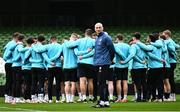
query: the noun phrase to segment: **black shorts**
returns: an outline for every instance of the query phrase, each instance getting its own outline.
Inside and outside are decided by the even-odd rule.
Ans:
[[[77,82],[77,69],[76,68],[74,69],[64,69],[65,82],[66,81]]]
[[[140,68],[138,69],[132,69],[131,71],[131,75],[133,83],[135,82],[133,81],[135,81],[137,77],[136,76],[138,75],[146,79],[147,77],[147,69],[145,68]]]
[[[50,77],[54,76],[52,77],[58,77],[61,82],[63,75],[62,68],[60,67],[51,67],[53,68],[48,68],[49,75],[53,75]],[[60,76],[57,76],[58,75]]]
[[[115,67],[116,80],[128,80],[128,68],[117,68]]]
[[[61,80],[59,81],[64,82],[65,80],[64,70],[62,68]]]
[[[78,71],[79,77],[93,78],[95,73],[95,67],[93,65],[87,64],[78,64]]]
[[[114,80],[113,71],[112,73],[113,68],[111,69],[110,70],[109,65],[105,65],[101,66],[97,66],[96,68],[96,71],[98,82],[101,82],[103,80],[109,81],[113,81]],[[101,68],[101,69],[100,70],[100,68]]]
[[[42,70],[44,75],[45,80],[48,80],[49,74],[48,70],[44,69]]]
[[[132,82],[133,84],[134,82],[134,74],[132,73],[134,73],[132,68],[130,71]]]
[[[115,77],[114,79],[114,69],[113,68],[109,68],[108,70],[108,74],[107,77],[108,81],[114,81]]]
[[[163,79],[168,79],[170,76],[170,68],[163,68]]]

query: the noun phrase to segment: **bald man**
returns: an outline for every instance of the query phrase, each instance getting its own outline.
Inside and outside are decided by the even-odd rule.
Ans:
[[[111,64],[114,57],[115,50],[110,36],[102,30],[104,29],[102,23],[96,23],[95,26],[95,30],[97,34],[97,36],[95,44],[95,51],[93,59],[94,65],[96,67],[96,71],[98,75],[99,86],[98,84],[98,86],[100,94],[100,99],[97,104],[92,107],[98,108],[109,107],[110,107],[110,105],[108,99],[108,85],[107,87],[109,76],[109,68]]]

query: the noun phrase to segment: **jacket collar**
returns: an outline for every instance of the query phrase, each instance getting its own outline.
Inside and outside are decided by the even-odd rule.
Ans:
[[[98,37],[102,36],[104,33],[105,32],[102,32],[98,34]]]

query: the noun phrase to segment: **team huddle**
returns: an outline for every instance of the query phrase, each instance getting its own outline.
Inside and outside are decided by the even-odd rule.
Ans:
[[[29,37],[25,39],[25,35],[17,32],[13,34],[13,40],[7,43],[4,49],[4,53],[3,58],[6,62],[5,67],[6,74],[5,97],[5,103],[51,103],[53,102],[52,93],[55,84],[56,103],[64,102],[69,103],[83,102],[84,103],[97,101],[99,95],[100,97],[97,104],[92,107],[96,108],[107,107],[111,106],[109,102],[128,102],[127,98],[128,92],[128,72],[130,71],[134,88],[136,102],[149,102],[176,101],[175,92],[174,71],[176,67],[177,59],[177,55],[176,51],[180,46],[173,41],[171,37],[171,31],[167,30],[160,32],[153,32],[147,36],[147,42],[145,45],[141,40],[141,35],[138,31],[134,33],[131,40],[127,43],[123,42],[124,38],[122,34],[118,34],[114,43],[112,42],[112,38],[107,33],[103,31],[103,26],[101,23],[95,24],[95,32],[91,29],[86,29],[82,39],[77,33],[72,33],[69,39],[64,39],[62,44],[58,43],[58,38],[55,36],[50,37],[49,44],[45,44],[45,38],[42,34],[37,37]],[[75,100],[76,93],[78,93],[79,99]],[[26,46],[24,43],[24,39],[26,40]],[[114,95],[116,89],[116,99]]]

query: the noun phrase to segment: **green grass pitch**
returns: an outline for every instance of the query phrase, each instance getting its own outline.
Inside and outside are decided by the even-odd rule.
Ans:
[[[86,103],[88,104],[80,103],[76,103],[72,104],[62,103],[57,104],[55,103],[50,104],[46,103],[36,104],[14,104],[16,105],[9,104],[5,104],[4,102],[4,98],[1,97],[0,100],[0,111],[104,111],[102,112],[109,111],[180,111],[180,95],[177,95],[177,101],[175,102],[165,102],[159,103],[145,102],[137,103],[130,101],[132,98],[132,96],[129,96],[129,102],[125,103],[111,103],[111,107],[109,108],[96,108],[90,107],[95,104],[93,103]]]

